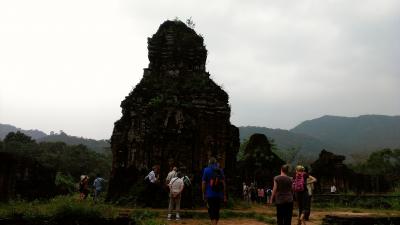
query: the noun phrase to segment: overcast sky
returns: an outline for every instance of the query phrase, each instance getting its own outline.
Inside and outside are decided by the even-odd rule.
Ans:
[[[163,21],[177,17],[184,21],[189,17],[196,23],[195,30],[205,37],[205,43],[208,50],[207,69],[216,83],[220,84],[229,95],[232,108],[231,122],[236,126],[253,125],[275,128],[290,129],[303,121],[327,115],[354,116],[365,114],[400,115],[400,0],[323,1],[319,0],[237,1],[214,0],[206,1],[127,1],[75,0],[61,1],[3,0],[0,4],[0,123],[11,124],[24,129],[39,129],[46,132],[64,130],[67,134],[98,139],[110,139],[114,122],[121,117],[120,103],[142,77],[144,68],[148,67],[147,48],[147,38],[154,34]]]

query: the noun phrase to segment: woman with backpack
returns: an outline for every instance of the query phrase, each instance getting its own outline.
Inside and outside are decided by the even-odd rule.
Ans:
[[[304,167],[300,165],[299,164],[296,168],[296,173],[293,179],[292,189],[293,189],[295,196],[296,199],[298,203],[299,212],[298,221],[298,225],[304,225],[306,224],[305,220],[305,216],[307,213],[307,207],[309,198],[308,195],[307,184],[307,180],[309,176],[305,171]]]

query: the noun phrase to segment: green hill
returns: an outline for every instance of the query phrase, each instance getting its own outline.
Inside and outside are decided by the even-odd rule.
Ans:
[[[109,151],[110,145],[106,140],[99,140],[89,139],[81,137],[71,136],[61,131],[60,134],[56,134],[48,135],[42,131],[38,130],[24,130],[11,125],[5,124],[0,124],[0,140],[4,139],[9,132],[15,132],[19,131],[30,137],[38,142],[63,142],[69,145],[77,145],[81,144],[87,146],[91,150],[95,151],[99,153],[104,153],[105,151]]]
[[[90,149],[99,153],[104,153],[104,152],[109,150],[110,146],[110,144],[105,140],[101,140],[87,139],[82,137],[70,136],[63,132],[59,134],[50,135],[37,139],[37,142],[63,142],[69,145],[77,145],[82,144],[86,146]]]
[[[11,132],[15,132],[19,131],[22,133],[35,139],[41,138],[47,136],[47,134],[39,130],[24,130],[11,125],[5,124],[0,124],[0,140],[3,140],[6,136],[7,134]]]
[[[252,134],[257,133],[265,134],[270,141],[273,140],[276,145],[278,149],[286,150],[292,148],[299,149],[299,154],[314,157],[318,157],[319,152],[323,149],[333,149],[332,146],[326,144],[317,139],[307,135],[302,134],[298,134],[287,130],[279,129],[272,129],[263,127],[249,126],[244,127],[239,127],[241,143],[244,139],[248,139]]]
[[[289,131],[296,133],[310,136],[330,145],[335,146],[337,152],[342,153],[346,153],[363,152],[367,153],[384,148],[400,148],[400,116],[367,115],[356,117],[323,116],[323,117],[303,122]]]

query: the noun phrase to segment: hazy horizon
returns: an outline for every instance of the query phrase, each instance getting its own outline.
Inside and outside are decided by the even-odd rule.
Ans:
[[[400,1],[319,1],[304,0],[291,2],[283,1],[217,1],[160,1],[156,2],[128,1],[75,1],[61,2],[48,0],[0,1],[0,84],[0,123],[13,125],[23,129],[38,129],[47,133],[61,130],[71,135],[97,139],[110,139],[114,123],[121,117],[120,103],[140,80],[148,64],[147,51],[147,38],[154,34],[162,22],[178,17],[183,21],[191,17],[194,22],[196,32],[203,35],[208,52],[207,69],[213,80],[229,94],[232,110],[231,123],[237,126],[261,126],[271,128],[290,129],[304,121],[330,115],[353,117],[367,114],[400,115],[400,69],[398,61],[400,57]]]
[[[364,114],[366,115],[361,115],[350,117],[352,116],[348,116],[328,115],[324,115],[320,117],[302,121],[298,124],[291,128],[286,129],[280,128],[274,128],[258,125],[242,125],[237,127],[263,127],[271,129],[283,130],[287,130],[289,131],[294,128],[301,124],[302,122],[306,122],[310,120],[319,119],[326,116],[340,117],[347,118],[357,118],[363,116],[379,116],[396,117],[400,117],[400,115],[386,115],[368,114]],[[47,134],[48,136],[52,132],[54,132],[54,135],[58,135],[62,132],[65,133],[70,136],[82,137],[83,138],[99,140],[108,140],[112,137],[111,136],[107,138],[96,138],[90,137],[80,136],[70,133],[68,133],[63,130],[58,130],[54,129],[48,132],[35,128],[24,128],[16,126],[12,124],[2,123],[0,120],[0,124],[4,125],[8,125],[16,127],[18,129],[30,131],[28,130],[35,130],[43,132]]]

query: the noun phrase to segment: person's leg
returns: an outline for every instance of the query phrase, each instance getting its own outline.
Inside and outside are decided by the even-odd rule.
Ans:
[[[212,222],[214,219],[214,204],[212,200],[212,198],[208,198],[207,200],[208,210],[209,217]]]
[[[283,215],[284,211],[283,212],[284,208],[284,205],[282,204],[276,204],[276,208],[277,224],[280,225],[284,225],[284,219]]]
[[[298,206],[298,217],[297,221],[298,220],[297,224],[299,225],[301,224],[301,220],[303,211],[303,197],[302,192],[297,192],[296,194],[296,198]]]
[[[94,194],[93,199],[95,203],[97,202],[100,194],[100,191],[99,191],[95,189],[94,192]]]
[[[220,206],[221,200],[218,198],[216,198],[216,224],[218,223],[220,216]]]
[[[84,192],[84,199],[87,199],[89,192],[90,191],[86,189]]]
[[[180,196],[175,199],[176,207],[176,220],[179,220],[180,218],[179,211],[180,213],[180,208],[181,196]]]
[[[291,225],[292,217],[293,206],[293,202],[289,203],[285,203],[285,207],[284,211],[285,209],[284,216],[284,225]]]
[[[170,193],[169,202],[168,213],[168,217],[167,217],[169,221],[171,219],[173,206],[173,200],[171,196],[171,195]]]
[[[307,199],[304,215],[304,219],[307,221],[309,220],[311,208],[311,200],[312,196],[308,196]]]
[[[194,208],[194,202],[193,198],[194,200],[193,195],[193,190],[192,186],[189,186],[189,188],[187,190],[189,194],[188,200],[189,202],[189,208],[192,209]]]
[[[299,192],[298,198],[299,204],[299,215],[298,224],[305,224],[304,218],[306,209],[307,200],[308,196],[306,191],[302,191],[304,192]]]
[[[100,194],[100,191],[96,190],[95,189],[94,194],[95,202],[97,202]]]
[[[209,215],[211,222],[211,224],[216,225],[218,223],[219,217],[219,198],[209,198],[208,201],[209,208],[208,209]]]
[[[145,191],[145,201],[146,207],[151,207],[151,206],[153,199],[154,192],[153,188],[153,184],[152,183],[148,183],[146,188]]]
[[[207,202],[208,210],[209,217],[211,221],[211,224],[213,225],[214,223],[214,206],[211,198],[207,198]]]

